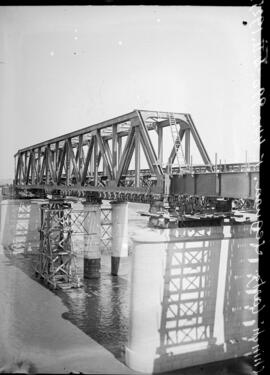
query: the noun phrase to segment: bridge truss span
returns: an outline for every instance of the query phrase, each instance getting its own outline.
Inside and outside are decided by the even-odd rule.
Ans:
[[[235,168],[239,173],[243,173],[241,164],[219,165],[219,169],[213,165],[190,114],[139,110],[135,110],[129,113],[49,140],[41,143],[18,150],[15,156],[15,173],[14,186],[19,191],[35,191],[42,190],[47,192],[55,190],[79,194],[87,192],[94,192],[105,198],[111,194],[140,196],[165,195],[172,195],[171,177],[175,176],[181,180],[186,175],[217,173],[233,173]],[[198,166],[192,165],[192,160],[190,146],[192,139],[202,159],[202,165]],[[172,140],[168,141],[165,130],[172,126],[173,118],[174,131],[179,133],[176,137],[177,143]],[[178,154],[179,149],[183,155],[180,165]],[[249,165],[249,172],[255,168],[254,163]],[[181,194],[185,193],[185,189],[181,188]]]

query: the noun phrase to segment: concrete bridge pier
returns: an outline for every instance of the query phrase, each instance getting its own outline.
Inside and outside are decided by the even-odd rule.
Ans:
[[[88,279],[100,277],[101,259],[100,241],[101,235],[101,201],[88,199],[84,203],[83,201],[84,211],[87,213],[84,225],[88,232],[84,234],[84,278],[88,278]]]
[[[154,363],[156,355],[156,351],[159,344],[159,334],[161,315],[161,305],[163,293],[164,283],[163,277],[164,273],[165,255],[166,244],[161,241],[156,241],[160,236],[155,233],[150,236],[150,241],[147,241],[145,235],[141,240],[136,236],[133,240],[132,266],[131,283],[132,287],[130,301],[129,329],[128,344],[125,348],[125,361],[127,366],[136,371],[144,373],[152,373],[154,369]]]
[[[112,211],[112,243],[111,266],[111,274],[116,277],[118,274],[120,263],[122,257],[128,257],[128,202],[124,201],[111,201]]]

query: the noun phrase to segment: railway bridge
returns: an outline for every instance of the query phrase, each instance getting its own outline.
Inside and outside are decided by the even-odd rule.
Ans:
[[[83,196],[90,193],[104,199],[120,199],[130,201],[150,201],[154,198],[173,200],[180,195],[232,198],[254,199],[259,167],[258,163],[248,163],[222,164],[217,159],[212,163],[190,114],[184,113],[161,112],[141,110],[135,110],[129,113],[19,150],[15,156],[15,176],[14,185],[19,194],[37,194],[43,192],[48,193],[56,191],[60,192],[64,195],[72,195]],[[191,140],[202,159],[202,165],[193,165],[191,151]],[[143,159],[147,167],[142,168]]]
[[[128,201],[150,203],[149,213],[140,213],[150,216],[149,223],[155,227],[167,228],[173,226],[207,225],[220,223],[226,218],[233,219],[233,208],[248,209],[254,210],[255,197],[259,182],[259,163],[246,163],[223,164],[219,162],[216,153],[214,164],[211,160],[190,114],[186,113],[140,110],[134,111],[19,150],[15,155],[15,174],[14,185],[16,197],[25,198],[53,198],[46,209],[40,211],[49,234],[50,226],[46,225],[47,216],[46,212],[50,209],[55,218],[59,216],[59,211],[67,209],[67,202],[75,199],[83,201],[84,209],[88,216],[88,233],[100,233],[101,219],[100,207],[103,199],[111,201],[112,241],[112,274],[118,274],[119,259],[127,255]],[[96,269],[100,264],[100,249],[92,244],[92,250],[86,251],[85,276],[90,277],[97,274]],[[200,154],[202,165],[193,165],[191,150]],[[88,266],[89,258],[93,267]],[[47,245],[45,234],[45,249]]]
[[[101,254],[102,199],[111,201],[111,227],[111,274],[117,277],[121,259],[128,256],[128,201],[150,203],[150,224],[162,230],[146,228],[133,238],[132,265],[128,344],[126,348],[126,362],[131,368],[144,373],[161,372],[244,355],[251,350],[253,333],[257,326],[256,319],[252,310],[253,303],[249,277],[258,272],[257,239],[251,228],[250,218],[237,221],[235,211],[255,212],[256,191],[259,185],[259,162],[226,164],[219,162],[217,155],[212,163],[190,114],[141,110],[135,110],[127,114],[18,150],[15,156],[15,170],[14,189],[20,203],[32,197],[30,214],[36,217],[34,232],[40,233],[40,243],[35,271],[37,276],[50,286],[57,287],[80,286],[73,264],[75,255],[71,245],[77,218],[83,217],[82,223],[85,229],[79,246],[83,249],[84,278],[96,278],[100,276]],[[201,165],[193,165],[192,146],[202,159]],[[74,200],[83,204],[83,212],[76,212],[71,208]]]

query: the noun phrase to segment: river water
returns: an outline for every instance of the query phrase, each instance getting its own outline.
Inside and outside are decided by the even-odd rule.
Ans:
[[[68,363],[76,353],[83,358],[94,356],[97,368],[93,369],[93,373],[128,373],[129,369],[118,365],[124,362],[124,349],[128,342],[131,263],[131,256],[122,259],[118,277],[110,275],[110,252],[104,248],[101,261],[101,275],[100,279],[83,280],[83,287],[76,289],[50,291],[35,279],[32,265],[39,245],[39,234],[37,230],[39,221],[39,209],[29,201],[2,201],[0,221],[1,235],[0,259],[1,263],[0,282],[2,286],[1,305],[1,316],[6,317],[0,321],[1,344],[0,367],[8,354],[12,352],[15,357],[26,357],[36,361],[40,358],[39,372],[66,372],[68,368],[59,365],[59,358],[63,358],[63,363]],[[148,226],[148,218],[137,214],[139,210],[148,210],[148,205],[129,203],[129,238]],[[230,365],[222,365],[223,372],[217,367],[208,367],[207,374],[249,374],[248,370],[243,366],[235,372]],[[78,272],[82,276],[83,271],[83,255],[78,245],[77,258]],[[77,361],[73,360],[75,368],[84,371],[83,360]],[[82,237],[74,238],[75,250]],[[88,361],[84,366],[90,374],[89,365]],[[197,374],[199,370],[195,370],[184,373]],[[49,358],[52,367],[45,367]],[[80,205],[74,205],[74,209],[80,209]],[[91,352],[85,352],[91,346]],[[23,284],[23,288],[16,287]],[[106,348],[106,353],[101,349]],[[131,241],[129,248],[131,253]]]
[[[1,204],[0,226],[1,230],[1,249],[0,253],[2,266],[6,268],[2,270],[2,277],[8,266],[13,275],[9,273],[5,280],[6,289],[1,301],[2,311],[2,316],[9,314],[9,321],[2,325],[2,330],[6,335],[6,339],[17,353],[23,352],[23,348],[28,342],[35,353],[49,347],[51,343],[50,337],[46,335],[46,331],[51,332],[48,325],[54,325],[53,319],[44,308],[44,300],[40,301],[40,290],[32,287],[32,280],[38,285],[43,285],[34,276],[33,264],[36,258],[35,254],[39,245],[39,234],[37,230],[39,222],[39,209],[29,201],[4,201]],[[56,296],[61,299],[61,307],[58,311],[62,319],[70,322],[84,333],[110,352],[118,360],[124,363],[123,348],[127,342],[129,299],[130,257],[124,258],[121,262],[118,278],[111,275],[109,250],[104,248],[102,252],[101,269],[101,275],[100,279],[83,280],[83,260],[82,247],[83,235],[74,235],[74,249],[77,254],[78,273],[83,281],[83,287],[76,289],[50,291],[46,297],[48,307],[52,296]],[[131,204],[129,206],[129,236],[134,235],[137,230],[147,226],[147,218],[136,213],[137,210],[148,210],[147,206],[143,204]],[[20,304],[21,296],[17,296],[16,284],[21,276],[20,270],[27,276],[22,282],[26,284],[23,290],[23,298],[24,302]],[[40,325],[44,325],[44,331],[42,328],[42,338],[33,337],[34,327]],[[77,210],[83,209],[80,204],[73,204],[73,208]],[[57,311],[57,307],[53,301],[53,309]],[[31,318],[29,313],[33,310]],[[25,311],[26,306],[30,311]],[[73,347],[76,348],[76,340]],[[104,207],[109,207],[106,203]],[[64,346],[63,341],[60,346]]]

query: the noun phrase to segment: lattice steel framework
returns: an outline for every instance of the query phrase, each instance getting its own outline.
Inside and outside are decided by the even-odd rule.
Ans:
[[[169,116],[173,114],[175,121],[175,127],[181,140],[185,137],[185,166],[190,164],[190,135],[194,140],[205,165],[211,170],[211,161],[189,114],[134,110],[130,113],[74,132],[18,151],[16,155],[16,162],[15,185],[34,188],[49,186],[67,187],[74,186],[79,189],[96,191],[101,190],[111,191],[114,189],[127,187],[129,192],[133,189],[145,192],[145,176],[154,177],[157,182],[155,190],[162,193],[163,189],[161,182],[167,165],[172,166],[176,158],[176,149],[173,143],[168,160],[164,160],[163,152],[164,144],[163,129],[170,125]],[[141,159],[140,154],[141,148],[144,153],[149,167],[146,173],[141,169]],[[158,138],[158,147],[156,150],[150,137],[150,131],[154,131]],[[131,171],[129,167],[133,156],[135,160],[135,170]]]
[[[49,203],[41,205],[40,250],[35,268],[36,274],[38,276],[44,280],[44,282],[55,288],[59,287],[63,288],[68,287],[80,287],[80,281],[77,272],[75,257],[75,255],[72,249],[71,237],[72,231],[71,204],[61,201],[49,201]]]
[[[112,222],[111,215],[112,209],[110,208],[102,208],[101,211],[101,244],[108,253],[111,249],[112,243]]]
[[[136,200],[142,201],[141,195],[147,195],[149,199],[154,195],[164,195],[173,194],[170,190],[171,182],[169,176],[182,174],[183,176],[213,173],[218,178],[205,181],[207,191],[215,195],[227,196],[227,190],[229,195],[234,197],[234,189],[225,189],[220,179],[225,174],[238,172],[245,187],[251,186],[253,175],[249,172],[258,171],[258,163],[244,163],[212,165],[211,161],[190,114],[139,110],[135,110],[129,113],[26,148],[19,150],[15,156],[15,163],[16,167],[14,183],[17,190],[21,192],[28,191],[40,194],[44,191],[62,190],[72,195],[79,195],[89,191],[98,192],[101,198],[106,197],[106,193],[119,193],[136,195]],[[177,188],[176,194],[208,195],[201,191],[201,182],[194,178],[191,182],[187,179],[182,180],[182,188]],[[202,160],[202,165],[198,166],[192,165],[191,154],[191,140],[193,140]],[[173,119],[174,138],[168,147],[168,139],[165,135],[166,127],[172,128],[172,117]],[[142,168],[143,153],[149,168]],[[247,197],[254,195],[252,186],[251,191],[243,194]],[[250,173],[249,180],[244,177],[245,171]],[[180,149],[182,154],[181,162],[178,155]],[[152,140],[157,136],[157,144]],[[233,186],[230,180],[227,185]],[[194,183],[194,189],[189,187]]]

